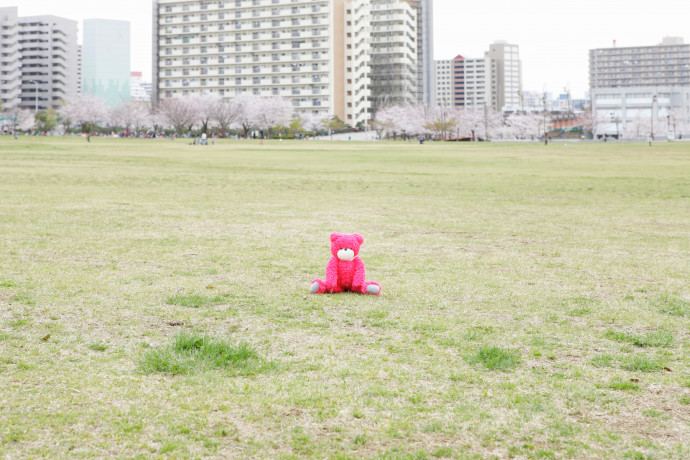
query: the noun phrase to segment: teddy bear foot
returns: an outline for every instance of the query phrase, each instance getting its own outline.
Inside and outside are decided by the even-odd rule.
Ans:
[[[310,293],[314,294],[318,292],[320,288],[320,286],[318,282],[313,282],[311,286],[310,287]]]
[[[380,287],[376,285],[372,284],[370,285],[368,285],[366,289],[367,293],[374,295],[378,295],[380,292]]]

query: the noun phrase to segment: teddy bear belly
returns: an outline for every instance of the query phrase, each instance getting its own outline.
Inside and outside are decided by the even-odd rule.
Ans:
[[[340,266],[338,269],[338,283],[341,288],[348,289],[352,289],[352,284],[354,276],[354,265],[350,266]]]

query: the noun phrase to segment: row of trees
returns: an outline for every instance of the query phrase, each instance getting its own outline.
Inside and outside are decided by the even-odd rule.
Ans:
[[[534,113],[515,113],[505,116],[501,113],[485,107],[466,107],[462,108],[448,107],[430,107],[422,105],[414,106],[392,106],[379,110],[372,124],[379,136],[412,136],[431,135],[443,139],[477,138],[486,139],[524,139],[537,138],[543,136],[545,132],[550,130],[549,123],[542,114]]]
[[[213,130],[223,136],[235,130],[246,137],[255,131],[261,131],[270,138],[278,128],[286,133],[317,132],[328,129],[339,129],[345,126],[337,119],[332,119],[317,114],[295,117],[291,102],[281,97],[262,97],[247,93],[240,93],[227,100],[216,94],[205,94],[165,99],[155,108],[143,103],[127,103],[113,109],[107,107],[103,99],[91,95],[83,94],[64,102],[57,110],[47,109],[34,114],[27,110],[16,109],[6,118],[12,122],[12,129],[48,131],[60,126],[66,131],[73,130],[89,133],[96,129],[108,132],[125,131],[135,133],[146,131],[160,132],[171,129],[178,134],[194,131],[209,133]]]
[[[90,95],[80,95],[62,104],[58,110],[48,109],[34,114],[30,111],[16,108],[3,114],[5,126],[11,125],[11,129],[49,131],[60,126],[66,131],[73,130],[88,132],[98,129],[107,132],[160,132],[171,130],[178,134],[194,131],[208,133],[212,131],[224,136],[233,131],[245,136],[258,131],[271,138],[278,129],[285,134],[311,133],[345,128],[338,118],[330,119],[318,114],[296,116],[289,101],[279,97],[263,97],[241,92],[228,100],[216,94],[207,93],[176,98],[163,99],[155,108],[143,103],[127,103],[113,109],[107,108],[103,99]],[[538,139],[551,129],[543,113],[515,113],[506,115],[484,107],[449,108],[414,105],[409,106],[391,106],[380,109],[370,124],[380,137],[434,136],[440,139],[478,138],[483,139]],[[687,131],[682,115],[669,114],[667,118],[657,120],[655,130],[649,117],[636,117],[623,124],[613,118],[599,116],[590,112],[581,113],[576,123],[584,132],[593,133],[606,126],[610,132],[614,122],[618,134],[622,137],[635,138],[644,137],[654,130],[659,134],[670,129],[671,121],[676,125],[675,133]]]

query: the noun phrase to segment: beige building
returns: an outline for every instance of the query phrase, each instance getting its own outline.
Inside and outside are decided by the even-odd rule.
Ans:
[[[520,109],[520,96],[522,85],[522,77],[521,62],[519,56],[519,49],[518,45],[510,44],[504,41],[497,41],[490,45],[489,51],[485,52],[485,59],[490,60],[494,72],[492,85],[494,86],[495,96],[494,106],[496,110],[507,111],[515,111]]]
[[[17,7],[0,8],[0,47],[2,51],[0,55],[0,101],[6,111],[18,106],[33,110],[42,110],[48,107],[58,108],[62,100],[66,100],[78,94],[79,82],[78,76],[79,60],[77,41],[77,21],[54,16],[18,17]]]
[[[460,55],[451,60],[436,60],[436,101],[438,105],[461,107],[489,107],[497,111],[512,111],[519,110],[522,81],[521,76],[521,65],[518,45],[513,45],[502,42],[495,42],[484,54],[484,58],[466,58]]]
[[[268,0],[184,1],[154,0],[154,63],[153,100],[206,92],[217,93],[227,97],[239,92],[248,92],[262,96],[280,96],[290,100],[297,114],[320,114],[338,117],[349,125],[369,122],[370,2],[363,0]]]

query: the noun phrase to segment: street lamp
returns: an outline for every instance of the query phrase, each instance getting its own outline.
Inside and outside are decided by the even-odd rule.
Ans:
[[[657,95],[655,94],[652,99],[651,114],[650,118],[651,118],[650,122],[651,126],[651,130],[650,135],[651,139],[654,140],[654,107],[657,102]]]
[[[35,80],[29,80],[28,83],[33,83],[35,86],[35,113],[39,112],[38,111],[38,88],[39,82]]]

